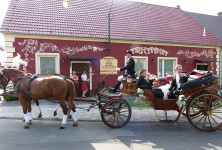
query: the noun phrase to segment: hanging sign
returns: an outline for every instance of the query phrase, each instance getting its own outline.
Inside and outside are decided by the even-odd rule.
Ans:
[[[113,57],[108,56],[106,57],[105,57],[101,59],[100,60],[100,74],[117,74],[116,67],[117,69],[117,59],[116,59]]]

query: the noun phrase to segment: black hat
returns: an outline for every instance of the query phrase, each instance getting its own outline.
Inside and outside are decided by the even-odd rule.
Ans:
[[[126,53],[133,55],[133,52],[131,50],[127,50]]]

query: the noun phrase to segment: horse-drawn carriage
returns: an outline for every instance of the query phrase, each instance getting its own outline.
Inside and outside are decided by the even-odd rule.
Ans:
[[[196,128],[203,131],[214,131],[222,127],[222,101],[221,97],[217,94],[218,90],[218,78],[210,73],[203,76],[197,79],[191,81],[185,84],[181,88],[181,95],[183,95],[183,99],[171,99],[165,100],[156,98],[152,90],[148,89],[144,89],[143,100],[151,103],[153,108],[156,110],[174,110],[178,112],[176,119],[172,122],[177,122],[179,119],[182,113],[187,116],[188,121]],[[101,117],[104,123],[108,126],[112,128],[118,128],[122,127],[128,123],[131,117],[131,107],[123,97],[126,94],[134,94],[137,89],[137,81],[133,79],[127,79],[122,82],[123,88],[121,92],[116,94],[112,93],[111,94],[107,88],[101,88],[97,93],[95,99],[78,98],[74,98],[72,93],[69,93],[74,90],[69,88],[71,87],[73,88],[72,82],[68,79],[56,77],[46,79],[53,80],[51,79],[58,81],[62,84],[64,84],[64,90],[63,95],[66,97],[62,97],[57,92],[53,93],[48,92],[49,96],[58,96],[61,101],[65,102],[65,98],[67,98],[67,91],[70,96],[68,102],[68,106],[72,107],[71,99],[74,99],[76,101],[88,102],[92,103],[89,109],[97,105],[100,109]],[[20,71],[16,71],[15,69],[3,69],[5,70],[0,72],[0,85],[5,87],[9,80],[12,80],[16,86],[19,82],[21,87],[27,89],[29,84],[29,91],[17,91],[20,92],[20,96],[24,99],[28,92],[29,96],[34,97],[29,93],[33,93],[37,91],[32,91],[32,87],[28,77],[23,77],[24,73]],[[67,111],[67,107],[61,106],[65,115],[70,114]],[[32,81],[35,85],[39,85],[37,83],[45,79],[39,79]],[[27,111],[27,104],[23,102],[26,107],[23,106],[24,115]],[[55,85],[49,88],[51,91],[54,90]],[[75,123],[76,114],[72,115]],[[182,101],[186,100],[186,103],[178,104]],[[67,118],[63,116],[63,123]],[[75,108],[71,110],[75,113]],[[187,111],[184,114],[184,108]],[[39,89],[36,94],[40,93]],[[35,99],[36,95],[33,94]],[[23,79],[25,84],[21,84],[23,83]]]
[[[176,99],[171,99],[165,100],[156,98],[152,90],[148,89],[144,89],[144,94],[143,100],[150,102],[155,110],[174,110],[178,112],[177,118],[171,122],[177,122],[179,119],[182,113],[187,117],[188,121],[196,128],[203,131],[214,131],[222,127],[222,101],[221,97],[217,94],[218,92],[218,78],[211,73],[209,73],[199,78],[191,81],[184,84],[181,88],[180,96]],[[135,80],[126,80],[123,84],[123,88],[122,93],[133,93],[137,88]],[[187,113],[183,113],[184,111]],[[162,121],[164,120],[159,120]]]
[[[184,84],[181,88],[180,96],[176,99],[166,99],[168,100],[159,99],[155,96],[152,90],[148,89],[143,89],[143,97],[140,99],[150,103],[155,110],[165,110],[163,111],[172,110],[179,112],[175,120],[171,121],[167,120],[162,120],[158,118],[160,122],[177,122],[182,114],[186,116],[191,125],[197,129],[204,131],[214,131],[222,127],[222,100],[218,94],[218,78],[211,73],[208,73],[197,79],[195,79]],[[137,80],[132,78],[128,79],[127,78],[122,82],[123,88],[121,92],[117,94],[110,93],[108,88],[103,88],[99,90],[96,96],[97,103],[100,109],[101,117],[104,123],[108,126],[112,128],[118,128],[122,127],[128,123],[130,119],[131,115],[131,110],[130,106],[127,102],[123,97],[125,95],[135,95],[135,91],[137,90]]]

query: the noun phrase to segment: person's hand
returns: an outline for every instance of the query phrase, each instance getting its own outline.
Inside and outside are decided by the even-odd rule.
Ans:
[[[168,89],[167,91],[167,95],[170,95],[170,91]]]
[[[148,71],[147,76],[148,80],[151,76],[151,75]]]
[[[117,71],[120,71],[120,68],[116,68]]]

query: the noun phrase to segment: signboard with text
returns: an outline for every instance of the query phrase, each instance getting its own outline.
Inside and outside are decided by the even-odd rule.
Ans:
[[[117,64],[117,59],[116,59],[113,57],[108,56],[106,57],[105,57],[101,59],[100,60],[100,74],[117,74],[117,73],[116,69],[118,65]]]

